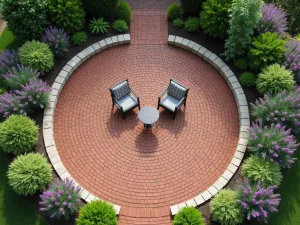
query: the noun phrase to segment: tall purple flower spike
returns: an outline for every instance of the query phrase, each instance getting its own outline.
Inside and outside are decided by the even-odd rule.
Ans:
[[[285,46],[286,52],[284,55],[284,65],[289,69],[292,71],[299,71],[300,69],[300,42],[296,40],[292,40],[288,42],[287,42]]]

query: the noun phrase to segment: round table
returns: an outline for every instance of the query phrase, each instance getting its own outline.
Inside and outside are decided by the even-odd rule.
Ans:
[[[139,111],[138,116],[139,120],[144,123],[144,127],[145,127],[149,128],[154,126],[154,123],[158,121],[159,117],[159,113],[157,109],[153,107],[149,106],[145,106],[147,107],[144,107]]]

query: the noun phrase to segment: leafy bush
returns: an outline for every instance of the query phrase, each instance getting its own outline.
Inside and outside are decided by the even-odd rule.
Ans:
[[[246,178],[240,186],[238,193],[239,202],[243,208],[247,215],[247,218],[249,221],[252,217],[258,221],[264,221],[266,224],[268,217],[271,213],[279,211],[277,209],[280,203],[280,194],[274,194],[274,190],[278,187],[276,186],[271,186],[267,188],[262,188],[259,182],[255,185],[251,186]]]
[[[180,18],[181,14],[180,5],[179,7],[178,3],[174,2],[170,4],[167,11],[168,18],[172,20],[175,19]]]
[[[14,67],[16,67],[19,63],[19,58],[17,52],[14,50],[10,50],[6,49],[8,50],[3,51],[0,56],[0,76],[3,75],[5,75],[8,71]]]
[[[12,188],[17,194],[26,196],[34,194],[39,191],[41,191],[46,188],[47,185],[51,182],[52,178],[52,170],[51,166],[47,161],[47,159],[40,154],[34,153],[27,153],[29,154],[19,156],[9,165],[8,174],[7,172],[8,180],[9,184]]]
[[[298,33],[295,37],[296,40],[300,42],[300,33]]]
[[[3,151],[8,153],[12,153],[17,155],[32,151],[34,146],[37,144],[38,138],[38,128],[34,121],[29,118],[24,116],[12,115],[0,125],[0,146]]]
[[[278,164],[284,168],[289,168],[294,162],[296,158],[292,158],[292,157],[298,146],[296,142],[295,137],[291,134],[291,130],[285,130],[285,127],[280,125],[279,123],[276,125],[272,124],[268,127],[269,126],[261,127],[263,125],[254,123],[250,129],[249,128],[250,134],[248,146],[249,151],[256,156]],[[276,110],[271,116],[275,117],[277,114]]]
[[[91,16],[96,17],[111,17],[115,14],[119,0],[82,0],[84,7]]]
[[[44,191],[40,196],[41,200],[40,205],[40,211],[45,212],[49,215],[51,219],[58,219],[63,218],[67,220],[76,213],[78,212],[80,199],[79,193],[81,189],[78,185],[76,188],[74,181],[67,178],[62,183],[56,186],[51,186],[48,190]]]
[[[199,18],[195,17],[190,17],[186,20],[185,25],[185,29],[189,32],[195,32],[199,30],[200,26],[200,22]]]
[[[251,44],[251,37],[254,33],[254,29],[257,25],[260,20],[260,16],[261,8],[263,3],[262,0],[233,0],[231,11],[230,27],[228,32],[229,36],[225,44],[226,52],[225,50],[225,55],[227,59],[233,59],[246,53]]]
[[[117,9],[117,15],[120,20],[125,20],[128,24],[131,20],[132,14],[132,11],[129,5],[126,1],[122,0],[119,5]]]
[[[213,37],[225,38],[227,35],[227,31],[229,27],[229,9],[231,8],[232,0],[207,0],[207,1],[203,3],[203,9],[201,13],[200,14],[200,23],[201,27],[205,33]]]
[[[280,63],[282,59],[283,55],[285,51],[284,47],[285,43],[278,35],[277,33],[273,33],[267,32],[253,39],[251,48],[249,53],[249,57],[251,61],[253,69],[254,68],[259,69],[265,67],[274,63]]]
[[[76,221],[76,225],[97,224],[113,225],[117,225],[118,222],[116,217],[116,213],[113,207],[109,204],[103,201],[97,200],[96,200],[87,204],[82,208],[81,209],[79,213],[79,217]]]
[[[288,28],[286,14],[284,10],[275,6],[274,4],[265,4],[262,9],[262,18],[259,24],[258,28],[261,34],[262,33],[269,32],[276,33],[280,35],[287,31]]]
[[[8,22],[8,26],[16,38],[20,43],[24,43],[25,41],[34,39],[39,40],[45,29],[49,23],[47,20],[48,6],[48,1],[44,0],[19,0],[15,1],[11,0],[2,0],[2,15],[4,20]]]
[[[113,26],[112,26],[114,30],[120,33],[122,33],[128,30],[128,26],[126,22],[127,21],[121,20],[116,20],[113,24]]]
[[[51,51],[48,45],[34,40],[30,42],[26,42],[19,50],[19,55],[21,63],[26,66],[29,66],[41,72],[42,73],[50,71],[50,70],[54,65],[53,53]]]
[[[235,61],[235,67],[239,68],[237,69],[241,69],[245,70],[249,68],[249,62],[247,61],[249,61],[246,57],[242,57],[238,59]]]
[[[202,7],[202,3],[206,0],[180,0],[181,6],[183,10],[186,15],[199,15],[199,14]]]
[[[72,41],[75,45],[80,46],[86,43],[87,39],[87,34],[84,32],[79,32],[75,33],[72,37]]]
[[[173,225],[187,225],[185,224],[192,225],[205,225],[204,220],[204,219],[201,214],[202,213],[193,207],[183,207],[175,217],[173,221]]]
[[[250,72],[245,72],[242,74],[241,75],[239,79],[242,86],[251,88],[254,87],[255,87],[256,83],[256,75]]]
[[[95,19],[94,17],[94,19],[90,21],[90,23],[89,28],[91,33],[94,34],[104,34],[104,33],[108,32],[109,25],[108,22],[104,21],[104,19],[102,18]]]
[[[262,186],[266,187],[274,185],[279,186],[281,182],[282,178],[282,175],[280,169],[281,169],[279,165],[273,162],[268,161],[264,159],[260,158],[256,156],[250,156],[245,162],[242,167],[242,175],[250,181],[253,182],[257,183],[259,181],[261,182]]]
[[[185,24],[183,20],[179,18],[176,18],[178,19],[174,19],[172,22],[172,24],[176,29],[180,29],[184,27],[184,23]]]
[[[5,76],[4,74],[5,81],[10,88],[15,90],[21,88],[21,86],[26,84],[27,83],[28,83],[31,78],[37,78],[41,75],[40,74],[37,70],[35,70],[30,67],[26,67],[22,65],[17,65],[19,66],[12,68]]]
[[[9,93],[7,92],[0,96],[0,113],[3,118],[7,118],[9,116],[13,114],[20,114],[27,115],[26,110],[26,105],[22,104],[22,102],[21,97],[15,94],[16,93]]]
[[[5,89],[0,88],[0,96],[4,94],[6,91]]]
[[[80,0],[49,0],[49,3],[50,17],[55,24],[59,27],[64,28],[67,32],[71,32],[71,33],[82,30],[84,26],[85,22],[85,12],[82,7],[82,4]]]
[[[211,201],[210,204],[210,209],[212,216],[212,220],[217,222],[221,224],[222,225],[234,225],[241,224],[243,220],[243,213],[240,205],[237,201],[237,197],[235,192],[231,190],[222,189]]]
[[[287,42],[285,46],[286,51],[284,54],[284,65],[289,69],[292,71],[296,71],[300,70],[300,41],[294,40],[290,40],[292,41]]]
[[[42,38],[42,42],[47,44],[50,48],[54,54],[54,55],[58,57],[62,57],[68,51],[69,43],[69,38],[68,36],[63,29],[57,29],[56,27],[52,27],[52,25],[50,28],[46,29],[44,36]]]

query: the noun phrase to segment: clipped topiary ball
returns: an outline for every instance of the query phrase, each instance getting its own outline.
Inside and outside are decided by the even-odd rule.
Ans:
[[[79,46],[80,46],[86,43],[87,39],[87,34],[84,32],[78,32],[74,34],[71,39],[72,39],[73,44]]]
[[[47,161],[47,159],[40,154],[34,153],[28,153],[30,154],[22,155],[18,156],[9,166],[8,173],[7,172],[8,179],[8,183],[17,194],[25,196],[35,194],[36,192],[44,190],[49,183],[51,182],[52,178],[52,170],[51,166]]]
[[[180,29],[184,27],[184,23],[185,24],[183,20],[179,18],[176,18],[178,19],[174,19],[172,22],[172,24],[176,29]]]
[[[174,2],[170,4],[167,11],[168,18],[172,20],[180,17],[181,15],[181,11],[179,6],[178,3],[177,3]]]
[[[249,68],[249,64],[248,60],[249,61],[246,57],[244,57],[237,59],[235,62],[235,67],[239,68],[237,69],[241,69],[245,70]]]
[[[114,209],[112,205],[111,205],[106,202],[98,200],[96,200],[87,204],[80,210],[78,219],[76,221],[76,225],[98,224],[113,225],[117,225],[118,223],[115,210]]]
[[[12,153],[17,155],[32,151],[38,140],[38,128],[34,121],[27,117],[20,115],[12,115],[1,124],[0,125],[0,146],[3,151],[8,153]]]
[[[183,207],[175,217],[173,221],[173,225],[205,225],[204,219],[202,216],[201,212],[196,209],[193,207],[185,207],[184,209]]]
[[[223,189],[214,197],[210,203],[210,208],[212,215],[212,219],[222,225],[234,225],[241,224],[243,220],[243,213],[240,205],[237,201],[237,197],[235,192],[236,191]]]
[[[128,26],[126,22],[127,21],[121,20],[117,20],[113,23],[112,27],[114,30],[120,33],[122,33],[128,30]]]
[[[250,72],[245,72],[242,74],[241,75],[239,79],[242,86],[251,88],[256,86],[256,79],[257,79],[255,74]]]
[[[129,5],[126,1],[122,0],[124,1],[121,1],[117,9],[117,13],[118,19],[126,21],[128,24],[131,20],[132,15],[132,11]]]

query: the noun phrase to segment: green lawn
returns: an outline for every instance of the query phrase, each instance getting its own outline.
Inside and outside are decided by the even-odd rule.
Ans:
[[[0,50],[4,50],[8,48],[8,49],[15,48],[17,46],[17,42],[16,42],[14,37],[12,33],[12,32],[9,31],[7,27],[6,27],[0,37]]]

